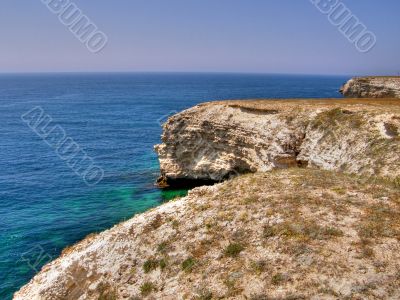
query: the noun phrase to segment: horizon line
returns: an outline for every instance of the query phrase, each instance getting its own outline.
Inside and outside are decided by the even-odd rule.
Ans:
[[[278,75],[317,76],[352,76],[350,77],[359,76],[396,76],[394,75],[375,75],[347,74],[333,74],[311,73],[295,73],[279,72],[264,72],[232,71],[11,71],[1,72],[0,70],[0,75],[27,75],[66,74],[211,74],[242,75]]]

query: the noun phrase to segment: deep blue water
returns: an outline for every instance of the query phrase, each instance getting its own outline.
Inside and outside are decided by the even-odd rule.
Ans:
[[[201,102],[220,99],[271,98],[341,97],[337,89],[349,78],[341,77],[228,74],[47,74],[43,75],[0,75],[0,248],[0,299],[9,299],[14,291],[31,279],[44,263],[58,255],[63,248],[83,238],[88,234],[106,229],[134,214],[155,206],[185,191],[163,192],[153,186],[158,174],[158,164],[152,145],[159,143],[161,131],[160,122],[168,114],[182,110]],[[59,158],[53,149],[39,137],[21,120],[21,115],[38,105],[53,118],[54,124],[60,125],[105,172],[103,180],[91,188]]]

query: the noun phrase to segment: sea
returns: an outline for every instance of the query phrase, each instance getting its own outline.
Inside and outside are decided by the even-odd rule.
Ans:
[[[160,142],[161,126],[171,115],[202,102],[229,99],[292,98],[340,98],[339,87],[351,77],[342,76],[200,73],[55,73],[51,74],[0,74],[0,281],[0,299],[11,299],[14,292],[29,281],[44,265],[58,256],[64,248],[75,243],[90,234],[100,232],[139,213],[186,194],[187,190],[160,190],[154,184],[159,174],[159,164],[152,146]],[[90,180],[75,170],[58,150],[26,117],[35,111],[46,117],[65,134],[65,138],[77,145],[101,173]]]

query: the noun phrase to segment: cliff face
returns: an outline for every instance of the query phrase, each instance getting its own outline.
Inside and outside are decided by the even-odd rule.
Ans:
[[[400,108],[398,100],[331,100],[228,101],[202,104],[172,117],[164,127],[163,144],[156,146],[164,179],[170,184],[191,180],[220,180],[243,173],[249,173],[212,186],[193,189],[187,197],[175,200],[135,217],[100,234],[90,236],[78,244],[63,251],[61,257],[50,263],[14,296],[15,300],[174,299],[400,299],[400,180]]]
[[[400,98],[400,77],[396,77],[364,77],[354,78],[350,80],[342,87],[340,91],[345,97],[362,98]]]
[[[292,169],[246,175],[209,187],[196,188],[186,197],[168,203],[134,218],[98,235],[89,237],[78,244],[65,250],[62,256],[49,264],[14,296],[15,300],[163,299],[167,300],[190,299],[400,299],[400,191],[386,183],[327,171],[293,168]]]
[[[400,175],[400,107],[396,101],[350,100],[337,100],[256,101],[230,101],[209,103],[197,106],[174,116],[165,124],[162,139],[163,143],[155,147],[160,162],[161,172],[165,181],[172,185],[182,180],[210,180],[219,181],[234,175],[252,172],[262,172],[277,168],[284,168],[296,166],[305,167],[314,167],[351,173],[389,177],[393,179]]]

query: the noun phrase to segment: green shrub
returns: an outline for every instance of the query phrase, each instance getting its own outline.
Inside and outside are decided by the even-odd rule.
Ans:
[[[158,253],[159,252],[163,252],[162,253],[166,252],[168,244],[167,242],[163,242],[159,244],[157,248]]]
[[[150,259],[146,261],[143,266],[143,269],[145,273],[148,273],[154,270],[159,266],[159,262],[156,260]]]
[[[189,258],[188,258],[182,262],[181,267],[183,271],[187,272],[191,272],[194,267],[196,263],[194,259],[191,257]]]
[[[159,262],[159,266],[161,270],[163,270],[167,267],[167,263],[165,259],[161,259]]]
[[[235,257],[237,257],[240,253],[240,252],[244,250],[244,246],[238,243],[231,243],[226,247],[224,252],[226,256]]]
[[[148,296],[150,294],[156,289],[155,285],[151,282],[144,282],[140,287],[141,295],[144,296]]]

